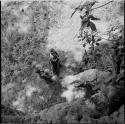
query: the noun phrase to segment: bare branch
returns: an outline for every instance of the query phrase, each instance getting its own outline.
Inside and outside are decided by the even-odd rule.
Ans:
[[[107,3],[98,7],[91,9],[91,11],[102,7],[112,2],[114,2],[114,0],[110,1]]]

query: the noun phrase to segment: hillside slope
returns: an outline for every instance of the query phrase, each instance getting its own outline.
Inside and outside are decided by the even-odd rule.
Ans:
[[[124,116],[123,105],[116,111],[109,115],[101,115],[101,117],[97,119],[90,118],[92,113],[96,115],[97,113],[92,109],[94,105],[92,102],[88,107],[84,97],[86,93],[85,89],[76,90],[73,81],[77,81],[79,74],[85,73],[79,80],[83,81],[87,77],[91,79],[97,73],[91,73],[93,69],[98,70],[98,72],[107,73],[105,77],[108,81],[110,75],[116,73],[116,78],[113,78],[122,90],[123,81],[124,75],[120,80],[118,76],[124,72],[124,52],[123,48],[124,40],[123,36],[124,32],[123,28],[124,24],[123,20],[124,18],[124,0],[115,1],[101,8],[92,11],[92,14],[101,19],[98,21],[93,21],[97,27],[98,35],[102,38],[98,46],[96,45],[93,52],[95,56],[89,51],[91,45],[87,45],[84,49],[83,44],[86,41],[79,41],[77,36],[81,25],[81,20],[77,11],[71,19],[70,17],[75,8],[80,4],[80,0],[76,1],[69,1],[65,0],[63,1],[12,1],[3,3],[1,9],[1,86],[2,92],[1,96],[2,106],[2,122],[22,122],[28,123],[32,122],[47,123],[97,123],[103,122],[101,123],[123,124],[124,120]],[[51,74],[49,51],[53,47],[58,53],[62,64],[61,77],[56,77],[53,82],[48,83],[36,73],[37,68],[45,70],[48,69]],[[108,88],[106,89],[109,96],[113,94],[116,87],[110,81],[106,84]],[[100,1],[93,7],[97,7],[107,2],[106,0]],[[97,83],[102,84],[104,80],[100,78],[100,73],[97,75],[101,80]],[[118,92],[119,98],[124,97],[124,92],[122,93]],[[98,86],[102,91],[103,86],[98,85]],[[95,83],[93,79],[91,83]],[[113,102],[110,106],[114,106]],[[91,30],[88,27],[87,30]],[[85,48],[87,52],[86,55]]]

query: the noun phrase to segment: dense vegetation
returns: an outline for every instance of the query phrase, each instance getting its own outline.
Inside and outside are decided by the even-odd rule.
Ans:
[[[64,123],[102,123],[119,124],[123,124],[124,116],[123,104],[124,94],[124,81],[123,83],[124,75],[124,39],[123,35],[124,31],[122,24],[115,25],[112,24],[109,30],[109,38],[112,42],[104,43],[100,43],[96,45],[93,49],[88,50],[84,55],[81,63],[73,62],[78,66],[72,67],[73,66],[65,67],[62,71],[62,79],[64,75],[77,74],[86,70],[93,69],[97,69],[103,71],[109,71],[113,74],[113,78],[107,86],[106,90],[108,90],[109,97],[113,87],[116,91],[114,91],[118,94],[111,99],[116,99],[116,101],[111,100],[109,107],[111,115],[101,111],[102,115],[97,119],[93,119],[93,116],[97,116],[98,111],[89,108],[86,104],[83,98],[75,100],[71,102],[67,102],[65,98],[61,97],[61,93],[62,93],[64,89],[61,84],[61,79],[54,82],[54,84],[49,85],[36,74],[36,68],[50,69],[49,62],[49,51],[47,48],[48,43],[47,39],[49,34],[49,29],[55,27],[61,23],[61,17],[62,12],[60,8],[66,5],[62,2],[40,2],[36,1],[30,2],[11,2],[6,3],[2,5],[1,12],[1,73],[2,103],[2,121],[5,123],[14,123],[12,122],[20,123],[24,122],[25,123]],[[67,52],[57,49],[59,55],[63,65],[65,65]],[[123,2],[119,2],[120,10],[119,14],[122,15],[124,7],[123,6]],[[120,101],[120,105],[116,106],[115,107],[114,103]],[[116,90],[117,86],[121,90]],[[92,101],[90,106],[94,106],[93,105]],[[31,89],[31,93],[27,92]],[[115,111],[113,107],[117,108]],[[103,79],[101,83],[102,85]]]

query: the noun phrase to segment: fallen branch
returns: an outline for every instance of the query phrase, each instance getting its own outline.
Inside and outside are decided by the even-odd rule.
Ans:
[[[111,0],[113,1],[110,1],[107,3],[98,7],[91,9],[91,11],[102,7],[114,1],[115,0]]]

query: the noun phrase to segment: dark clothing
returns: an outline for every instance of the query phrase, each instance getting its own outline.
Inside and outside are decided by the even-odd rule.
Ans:
[[[100,20],[100,19],[95,17],[92,15],[83,15],[85,16],[80,16],[80,17],[82,20],[82,22],[87,22],[91,20],[89,19],[94,20]]]
[[[43,79],[48,83],[52,82],[52,78],[51,80],[52,76],[48,73],[40,70],[37,70],[36,73],[38,73],[41,79]]]
[[[58,76],[59,74],[60,63],[59,59],[55,58],[57,59],[52,59],[54,58],[50,59],[50,63],[52,67],[53,73]]]
[[[50,55],[51,55],[50,59],[50,63],[51,69],[52,69],[54,74],[58,76],[59,76],[60,69],[61,65],[58,53],[53,49],[52,48]]]

